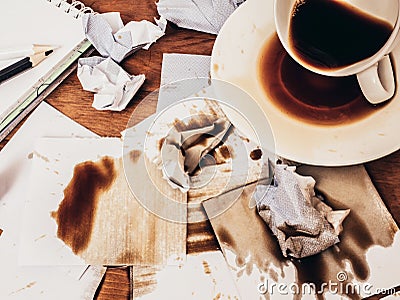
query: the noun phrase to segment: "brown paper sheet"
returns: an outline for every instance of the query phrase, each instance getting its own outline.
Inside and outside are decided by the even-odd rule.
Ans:
[[[261,296],[273,298],[280,295],[275,290],[275,294],[266,289],[265,283],[296,284],[301,287],[304,283],[313,283],[318,291],[324,289],[323,283],[331,282],[344,285],[351,282],[368,283],[375,284],[374,288],[383,288],[377,285],[379,278],[385,276],[387,285],[396,285],[396,282],[387,278],[385,269],[398,262],[385,258],[368,260],[366,255],[369,248],[389,247],[393,243],[395,234],[398,230],[397,226],[381,200],[363,166],[359,166],[340,168],[322,168],[305,166],[298,169],[300,174],[313,176],[317,182],[316,188],[327,198],[327,203],[335,209],[351,209],[350,213],[343,224],[344,229],[340,243],[317,255],[302,260],[288,260],[282,256],[277,241],[261,218],[257,215],[256,208],[249,206],[256,184],[249,185],[245,188],[243,193],[232,192],[204,202],[203,204],[207,214],[213,214],[227,201],[232,201],[232,197],[238,198],[234,205],[222,214],[210,220],[226,259],[231,269],[241,296],[250,299]],[[396,274],[391,274],[391,277],[400,278],[400,270],[393,269]],[[359,297],[351,293],[344,292],[342,296]],[[317,296],[322,297],[322,293]]]

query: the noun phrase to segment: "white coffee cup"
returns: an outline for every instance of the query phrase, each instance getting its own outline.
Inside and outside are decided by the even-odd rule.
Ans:
[[[291,47],[289,41],[289,31],[291,18],[294,6],[299,1],[308,1],[306,0],[274,0],[274,14],[277,33],[282,44],[291,57],[298,63],[307,69],[316,73],[327,76],[339,77],[352,75],[356,75],[361,89],[366,99],[373,104],[378,104],[391,98],[394,94],[396,85],[394,70],[391,64],[389,55],[399,39],[398,34],[400,26],[400,0],[382,0],[378,1],[364,0],[346,0],[349,4],[371,15],[387,21],[394,27],[388,39],[381,49],[373,55],[360,61],[354,63],[340,68],[324,69],[305,63],[298,57]]]

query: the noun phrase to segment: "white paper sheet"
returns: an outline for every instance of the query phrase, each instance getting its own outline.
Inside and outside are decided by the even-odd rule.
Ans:
[[[240,298],[233,281],[227,265],[220,251],[214,251],[188,255],[186,263],[181,267],[168,266],[162,269],[153,269],[154,285],[148,285],[150,272],[145,268],[133,267],[134,276],[133,295],[135,299],[140,300],[167,299],[183,300],[192,299],[203,300],[210,299],[239,300]],[[140,285],[141,280],[147,280],[147,285]],[[146,276],[140,276],[144,271]]]
[[[15,47],[28,44],[39,44],[60,46],[51,55],[34,68],[8,81],[4,82],[0,85],[0,120],[15,104],[20,98],[24,98],[24,95],[32,93],[35,89],[33,87],[38,81],[41,78],[51,71],[57,64],[85,38],[80,19],[74,18],[72,14],[67,14],[63,8],[56,7],[55,4],[45,0],[1,0],[0,37],[0,49]]]
[[[94,134],[61,114],[46,103],[42,103],[13,137],[0,153],[0,227],[3,231],[0,237],[0,247],[1,251],[0,260],[0,280],[2,288],[0,290],[0,299],[92,299],[98,285],[106,269],[93,267],[87,269],[87,265],[77,266],[34,266],[22,266],[18,264],[18,256],[20,245],[20,228],[21,220],[31,168],[31,156],[36,138],[43,136],[94,136]]]
[[[122,157],[122,142],[117,138],[89,138],[81,139],[59,138],[43,138],[37,140],[33,157],[32,170],[30,176],[31,182],[27,188],[29,192],[24,209],[21,231],[21,246],[19,250],[19,263],[23,265],[85,265],[84,260],[72,252],[71,248],[57,237],[57,222],[51,217],[51,213],[57,211],[58,207],[64,196],[64,191],[73,176],[74,166],[79,163],[87,161],[95,161],[106,155],[115,158]],[[124,245],[115,245],[116,248],[124,248]]]

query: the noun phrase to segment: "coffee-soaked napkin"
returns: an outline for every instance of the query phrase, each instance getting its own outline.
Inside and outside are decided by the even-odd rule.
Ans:
[[[101,14],[85,14],[82,19],[84,30],[86,37],[103,57],[110,57],[118,63],[131,54],[140,49],[147,49],[159,38],[164,35],[167,21],[162,16],[159,20],[155,19],[156,24],[143,20],[139,22],[132,21],[124,25],[118,12],[112,12]]]
[[[342,223],[345,218],[349,214],[349,210],[342,210],[334,211],[317,196],[314,191],[315,181],[312,177],[305,177],[295,173],[295,167],[290,167],[286,165],[276,165],[275,169],[273,185],[268,186],[264,185],[259,185],[256,190],[254,196],[260,216],[268,225],[278,240],[282,252],[285,257],[290,256],[296,258],[301,258],[313,255],[321,252],[339,242],[339,235],[342,230]]]
[[[93,57],[81,58],[78,62],[78,69],[77,74],[84,90],[94,92],[94,101],[92,106],[98,110],[103,110],[122,111],[127,105],[145,81],[145,75],[142,74],[135,76],[130,75],[126,72],[116,63],[111,58]]]
[[[214,34],[217,34],[226,20],[239,5],[246,0],[193,0],[189,1],[185,0],[160,0],[157,4],[158,13],[163,17],[181,27]]]
[[[164,176],[173,187],[177,187],[183,192],[188,191],[190,187],[190,176],[198,167],[201,160],[220,143],[232,124],[227,119],[221,118],[217,118],[204,126],[197,126],[192,129],[186,130],[178,126],[174,126],[165,138],[161,150],[162,168]]]

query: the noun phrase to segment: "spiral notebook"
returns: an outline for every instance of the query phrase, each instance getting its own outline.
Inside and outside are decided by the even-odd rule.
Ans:
[[[27,114],[53,89],[55,84],[60,82],[60,76],[65,73],[73,66],[75,61],[91,46],[85,38],[83,27],[80,20],[83,13],[93,12],[80,1],[54,0],[2,0],[0,16],[0,50],[34,44],[56,45],[58,48],[48,57],[37,66],[0,85],[0,141],[4,138],[21,119]],[[6,65],[11,63],[3,60],[0,64]]]

